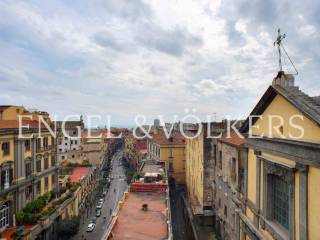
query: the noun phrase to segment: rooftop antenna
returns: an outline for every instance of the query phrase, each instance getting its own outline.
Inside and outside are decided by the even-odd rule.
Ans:
[[[282,43],[282,41],[286,36],[286,34],[281,34],[280,27],[278,30],[278,35],[276,41],[274,42],[274,46],[277,45],[279,57],[279,71],[281,72],[283,71],[282,66],[282,60],[281,62],[282,56],[281,49],[283,50],[289,60],[295,71],[294,75],[298,75],[298,72],[294,64],[284,47]]]

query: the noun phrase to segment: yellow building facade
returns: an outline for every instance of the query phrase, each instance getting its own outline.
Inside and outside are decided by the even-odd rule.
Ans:
[[[188,196],[189,201],[193,211],[196,214],[203,214],[204,198],[204,175],[203,177],[204,169],[204,146],[203,131],[199,137],[194,138],[190,138],[186,140],[186,181]]]
[[[37,123],[30,121],[29,129],[26,128],[21,131],[24,136],[33,136],[29,138],[23,138],[19,136],[19,122],[13,114],[19,114],[25,111],[23,107],[5,107],[6,111],[3,111],[4,107],[0,106],[2,110],[2,119],[0,119],[0,197],[0,233],[9,226],[15,225],[15,214],[25,206],[29,202],[35,199],[39,196],[51,191],[57,186],[57,171],[55,154],[54,141],[48,130],[43,127],[39,129]],[[41,137],[38,138],[39,131]]]
[[[247,192],[245,198],[246,205],[238,208],[238,219],[240,226],[239,239],[281,239],[303,240],[307,239],[314,240],[319,239],[318,228],[320,221],[320,184],[320,104],[319,97],[310,97],[293,85],[292,77],[280,72],[254,109],[250,115],[256,117],[248,118],[241,130],[247,134],[248,157],[247,174]]]
[[[178,184],[185,184],[186,159],[185,150],[185,145],[186,145],[184,137],[180,134],[173,134],[168,138],[163,134],[155,134],[152,139],[148,139],[148,153],[149,157],[154,159],[159,162],[164,164],[169,180],[171,180]]]

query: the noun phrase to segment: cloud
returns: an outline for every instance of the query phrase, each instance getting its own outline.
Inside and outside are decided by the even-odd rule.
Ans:
[[[225,85],[217,83],[214,80],[210,79],[203,79],[198,83],[194,85],[195,89],[196,89],[200,92],[199,93],[204,95],[205,96],[211,96],[228,95],[232,91],[232,87],[228,85]]]
[[[190,33],[185,29],[183,29],[176,27],[172,29],[163,29],[156,25],[147,24],[142,27],[139,32],[136,36],[137,41],[144,46],[152,50],[156,50],[161,52],[175,56],[181,56],[188,48],[193,47],[201,47],[202,42],[202,38],[200,36],[194,35]]]
[[[300,71],[296,82],[307,92],[319,95],[315,86],[320,62],[319,3],[315,1],[302,2],[297,0],[291,1],[226,0],[220,1],[201,0],[197,1],[188,0],[180,1],[132,0],[53,1],[15,1],[5,0],[0,2],[0,51],[2,55],[0,59],[0,99],[3,104],[23,104],[28,107],[41,109],[60,116],[77,113],[90,114],[111,114],[118,123],[127,124],[132,122],[135,113],[145,113],[150,120],[159,114],[172,115],[177,113],[184,114],[184,108],[196,108],[199,115],[215,112],[221,116],[228,115],[235,116],[248,113],[272,80],[277,71],[277,54],[273,44],[279,26],[287,36],[283,43]],[[290,71],[290,64],[285,60],[285,69]]]

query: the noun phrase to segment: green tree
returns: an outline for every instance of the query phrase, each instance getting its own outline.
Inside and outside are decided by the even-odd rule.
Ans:
[[[68,219],[61,221],[58,227],[57,232],[58,235],[60,240],[65,240],[70,239],[75,235],[76,235],[79,229],[80,223],[80,218],[78,217],[74,217],[76,218]]]

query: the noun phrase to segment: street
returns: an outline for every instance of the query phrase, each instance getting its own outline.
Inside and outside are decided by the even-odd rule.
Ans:
[[[108,226],[111,219],[110,208],[112,212],[116,209],[119,201],[122,197],[124,192],[127,188],[127,184],[125,175],[124,170],[121,164],[122,155],[122,151],[118,151],[120,152],[115,153],[112,159],[112,170],[109,175],[111,182],[110,187],[105,197],[105,200],[102,209],[100,217],[97,217],[95,229],[91,232],[86,232],[89,223],[91,219],[95,217],[95,213],[96,203],[92,206],[90,206],[90,214],[88,218],[83,222],[83,216],[81,216],[81,222],[79,231],[77,235],[73,238],[74,240],[83,239],[101,239]],[[106,218],[104,221],[104,216]]]

